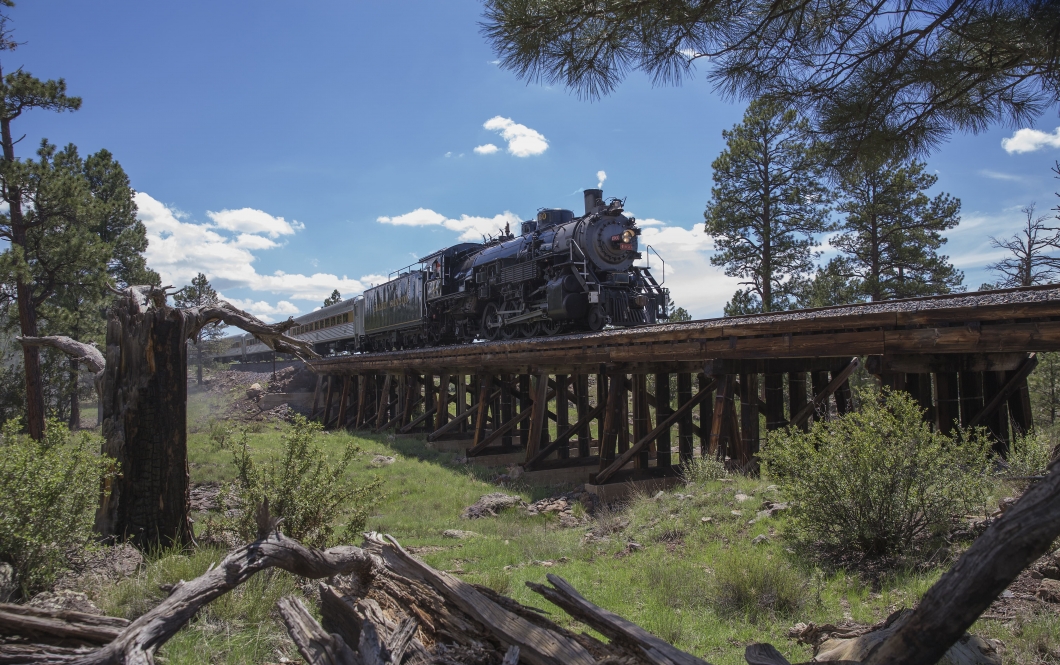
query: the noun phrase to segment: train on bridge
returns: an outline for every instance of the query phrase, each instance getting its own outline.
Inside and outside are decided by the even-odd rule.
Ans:
[[[381,351],[467,343],[479,340],[523,338],[651,324],[668,317],[669,293],[647,268],[634,263],[644,256],[639,243],[641,232],[634,217],[624,211],[622,199],[604,200],[602,189],[586,189],[584,193],[585,214],[576,217],[570,209],[541,209],[534,220],[523,222],[517,236],[507,227],[499,236],[480,243],[460,243],[435,252],[396,272],[391,280],[366,290],[364,294],[298,317],[289,334],[311,342],[320,355]],[[226,338],[215,358],[222,361],[266,359],[272,352],[248,334]]]

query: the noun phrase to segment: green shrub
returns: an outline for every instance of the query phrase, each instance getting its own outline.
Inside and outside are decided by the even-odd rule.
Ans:
[[[772,618],[778,616],[792,616],[805,604],[809,596],[808,581],[789,564],[781,559],[773,558],[767,553],[754,551],[735,556],[727,556],[716,560],[713,600],[720,613],[745,617],[754,622],[761,618]]]
[[[682,467],[682,474],[686,483],[692,484],[718,480],[727,476],[727,471],[724,462],[712,455],[706,455],[706,456],[695,458],[687,463]]]
[[[235,463],[238,473],[235,491],[242,509],[234,524],[236,532],[246,541],[256,537],[255,507],[268,498],[271,515],[282,517],[281,531],[311,547],[325,547],[341,541],[359,540],[380,483],[376,481],[362,487],[354,486],[346,477],[346,468],[360,449],[351,441],[347,446],[342,457],[333,462],[315,439],[322,426],[297,415],[282,436],[282,448],[279,455],[269,458],[259,466],[250,456],[246,430],[234,451]],[[346,525],[341,537],[336,536],[335,523],[344,516]],[[224,495],[217,502],[224,505]]]
[[[67,564],[68,556],[88,543],[100,490],[100,484],[108,466],[107,461],[99,456],[100,439],[86,432],[70,433],[59,421],[51,420],[47,423],[45,437],[39,442],[20,432],[22,424],[16,419],[3,425],[0,446],[0,559],[14,568],[23,596],[49,585]]]
[[[1047,437],[1039,433],[1032,433],[1022,436],[1017,436],[1012,444],[1009,456],[1007,460],[1010,474],[1014,476],[1031,476],[1044,475],[1052,456],[1053,444]]]
[[[986,497],[989,443],[975,432],[953,439],[933,431],[922,418],[919,407],[906,393],[885,390],[875,394],[862,393],[862,409],[832,421],[816,421],[810,431],[778,430],[770,435],[763,457],[769,472],[792,503],[792,521],[797,535],[839,554],[857,553],[872,556],[906,554],[951,531],[954,517],[982,507]]]

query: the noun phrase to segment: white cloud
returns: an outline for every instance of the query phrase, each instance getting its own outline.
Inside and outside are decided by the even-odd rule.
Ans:
[[[226,300],[234,306],[250,313],[267,322],[271,322],[300,314],[299,308],[286,300],[282,300],[273,305],[263,300],[255,301],[251,299],[240,299],[220,295],[221,299]]]
[[[1060,126],[1052,133],[1048,133],[1034,129],[1026,128],[1016,131],[1013,136],[1002,140],[1002,148],[1009,153],[1018,153],[1033,152],[1045,147],[1060,148]]]
[[[985,169],[980,169],[977,173],[985,177],[997,180],[1008,181],[1023,181],[1022,177],[1016,175]]]
[[[178,287],[187,284],[200,272],[205,274],[216,289],[226,291],[242,288],[265,293],[280,294],[286,299],[322,301],[336,288],[348,297],[363,292],[365,281],[324,273],[316,273],[312,275],[290,274],[279,271],[267,276],[257,273],[253,265],[257,258],[254,253],[281,246],[265,235],[284,233],[278,223],[258,224],[258,234],[245,228],[248,220],[283,220],[264,213],[257,217],[250,215],[223,218],[229,226],[244,225],[243,233],[234,234],[220,224],[198,223],[180,220],[172,209],[144,192],[138,192],[135,197],[139,219],[145,224],[149,242],[145,255],[149,266],[159,272],[164,284],[171,284]],[[288,225],[292,233],[304,227],[299,224]],[[276,308],[277,314],[292,314],[296,312]],[[274,308],[288,307],[277,302]]]
[[[739,287],[739,279],[725,276],[723,270],[710,264],[710,256],[714,247],[712,239],[704,232],[702,223],[694,224],[691,228],[669,225],[659,220],[650,219],[636,220],[642,231],[639,242],[643,257],[637,265],[650,265],[656,280],[662,280],[665,272],[665,287],[670,289],[673,302],[691,313],[694,318],[720,317],[725,304]],[[666,262],[664,271],[658,257],[646,248],[649,244]]]
[[[507,224],[516,229],[522,220],[516,215],[509,211],[490,217],[485,217],[462,215],[458,219],[448,218],[444,215],[429,209],[419,208],[408,213],[392,217],[382,216],[377,218],[377,222],[398,226],[440,226],[459,233],[458,239],[465,241],[480,241],[483,235],[497,235]]]
[[[517,157],[525,157],[543,154],[548,149],[548,141],[542,134],[524,125],[516,123],[509,118],[495,116],[484,123],[483,127],[488,130],[499,132],[502,138],[508,142],[508,152]]]
[[[474,152],[478,154],[491,154],[496,153],[499,149],[496,145],[492,144],[484,144],[474,148]]]
[[[282,217],[276,217],[262,211],[250,208],[243,208],[236,210],[230,210],[226,209],[219,212],[206,212],[207,216],[215,223],[217,227],[229,231],[251,233],[264,233],[273,238],[283,235],[291,235],[297,230],[302,230],[304,225],[296,221],[289,223]]]
[[[603,185],[607,178],[606,171],[601,170],[596,173],[598,180],[597,187],[598,189],[603,187]]]

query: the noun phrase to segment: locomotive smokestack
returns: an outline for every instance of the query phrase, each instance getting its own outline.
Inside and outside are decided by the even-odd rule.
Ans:
[[[596,211],[598,205],[597,201],[602,199],[602,189],[587,189],[583,191],[584,198],[585,214],[589,214]]]

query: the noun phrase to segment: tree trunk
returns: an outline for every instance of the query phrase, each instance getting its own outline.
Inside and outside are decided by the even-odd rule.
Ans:
[[[23,346],[27,403],[26,414],[28,432],[33,439],[39,440],[43,437],[44,429],[45,410],[39,351],[36,346]],[[32,285],[25,282],[20,271],[16,277],[16,297],[21,335],[25,337],[36,337],[38,333],[35,307],[33,303]],[[25,247],[27,230],[22,208],[22,193],[17,188],[9,187],[2,192],[4,200],[8,203],[11,228],[11,245],[20,249]],[[10,164],[15,163],[14,144],[10,124],[11,118],[3,118],[0,122],[0,140],[2,144],[4,161]]]
[[[74,431],[80,429],[80,423],[79,386],[78,360],[75,358],[70,358],[70,377],[72,384],[72,388],[70,396],[70,403],[69,430]]]
[[[196,341],[197,359],[197,385],[202,386],[203,382],[203,360],[202,339]]]
[[[131,540],[139,546],[184,544],[192,539],[192,531],[188,513],[189,499],[186,428],[187,358],[186,331],[183,312],[166,306],[164,299],[144,302],[141,294],[129,288],[109,311],[106,338],[106,363],[103,379],[103,452],[117,460],[121,472],[104,487],[95,527],[103,536]]]

